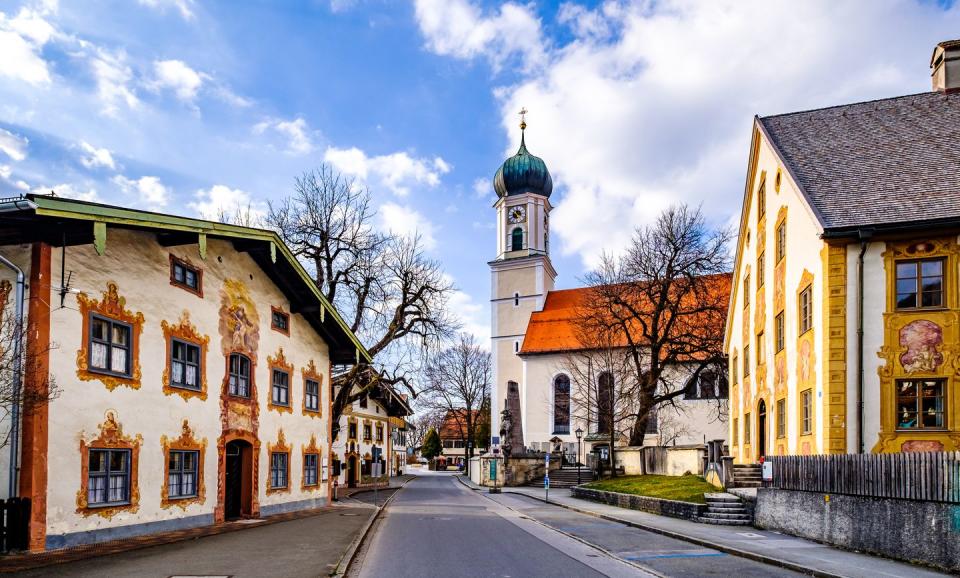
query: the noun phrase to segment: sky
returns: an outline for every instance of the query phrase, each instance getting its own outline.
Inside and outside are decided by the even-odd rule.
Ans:
[[[574,287],[602,253],[622,250],[635,227],[652,221],[661,209],[679,201],[699,205],[717,227],[735,223],[740,210],[753,117],[929,91],[929,57],[936,42],[960,37],[960,8],[951,0],[712,0],[481,2],[477,0],[59,0],[0,0],[0,197],[34,191],[182,215],[210,217],[241,204],[263,213],[267,202],[290,195],[295,177],[324,163],[370,187],[381,229],[422,236],[430,256],[440,261],[459,289],[451,300],[466,329],[484,340],[489,336],[489,261],[496,256],[492,178],[501,162],[519,147],[518,110],[528,108],[528,150],[544,159],[554,179],[551,249],[559,288]]]

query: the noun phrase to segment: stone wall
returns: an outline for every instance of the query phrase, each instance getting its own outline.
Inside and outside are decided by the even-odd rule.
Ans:
[[[758,492],[754,526],[795,535],[842,547],[908,561],[928,564],[955,572],[960,571],[960,505],[942,503],[853,496],[761,488]]]
[[[577,486],[571,489],[574,497],[607,504],[609,505],[672,517],[686,519],[694,519],[706,512],[706,505],[650,497],[604,491]]]

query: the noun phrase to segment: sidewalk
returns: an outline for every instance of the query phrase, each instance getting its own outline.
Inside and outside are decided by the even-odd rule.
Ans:
[[[828,577],[841,577],[874,578],[879,576],[908,578],[942,576],[946,575],[927,568],[860,553],[843,550],[806,539],[748,527],[731,527],[704,524],[606,505],[572,497],[570,489],[552,489],[549,493],[549,503],[583,513],[697,544],[731,554],[786,568]],[[544,502],[544,490],[540,488],[511,487],[501,489],[506,493],[518,494]],[[460,475],[460,482],[476,490],[482,489]]]
[[[278,572],[286,576],[316,576],[316,568],[323,568],[323,575],[335,569],[353,541],[376,512],[374,508],[362,505],[355,506],[335,506],[284,514],[253,520],[244,520],[217,525],[37,553],[14,554],[0,557],[0,573],[23,572],[22,576],[149,576],[185,574],[203,575],[262,576]],[[269,548],[282,549],[286,552],[279,563],[267,564],[272,557]],[[299,544],[304,550],[291,553],[290,547]]]

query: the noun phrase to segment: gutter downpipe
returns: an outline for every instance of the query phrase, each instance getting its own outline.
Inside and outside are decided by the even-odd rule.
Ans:
[[[858,277],[857,310],[857,453],[864,454],[864,401],[863,397],[864,385],[864,264],[865,254],[873,231],[860,229],[857,234],[860,240],[860,248],[857,265]]]
[[[13,357],[13,405],[11,413],[11,423],[10,456],[8,497],[16,497],[19,467],[19,428],[22,380],[23,315],[24,311],[25,283],[25,274],[19,267],[2,255],[0,255],[0,262],[17,273],[16,288]]]

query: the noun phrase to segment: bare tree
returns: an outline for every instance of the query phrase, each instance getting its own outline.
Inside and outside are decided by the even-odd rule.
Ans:
[[[428,408],[424,409],[418,409],[412,423],[414,428],[408,436],[408,446],[415,448],[419,448],[422,444],[427,431],[431,428],[439,430],[443,420],[443,412]]]
[[[338,310],[374,359],[374,367],[360,364],[344,368],[335,375],[334,381],[338,386],[333,405],[333,426],[336,433],[343,410],[354,401],[382,387],[403,387],[413,398],[419,393],[416,379],[429,354],[455,333],[458,324],[447,305],[454,287],[437,262],[425,256],[420,238],[376,232],[372,222],[375,215],[368,190],[350,179],[346,179],[325,164],[297,178],[294,195],[277,203],[270,203],[265,221],[267,226],[275,230],[309,271],[324,295]]]
[[[729,230],[708,227],[700,211],[680,205],[665,210],[653,224],[637,229],[626,252],[620,257],[605,256],[598,268],[587,276],[588,295],[577,310],[578,338],[584,349],[596,352],[610,351],[605,360],[618,380],[614,397],[613,421],[623,424],[629,445],[641,446],[656,407],[673,404],[703,372],[725,372],[723,338],[730,288]],[[604,401],[594,396],[593,407]],[[615,438],[611,432],[611,447]]]
[[[30,340],[25,324],[17,324],[14,312],[15,304],[8,303],[12,300],[12,284],[7,280],[1,280],[0,285],[0,296],[3,304],[0,308],[0,422],[6,426],[0,431],[0,448],[6,448],[11,442],[15,434],[19,434],[22,416],[29,415],[58,396],[60,391],[55,381],[46,370],[45,359],[50,351],[57,346],[53,343],[42,343],[36,340]],[[14,407],[18,408],[20,416],[14,424]]]
[[[446,419],[453,421],[458,429],[460,439],[465,443],[467,464],[472,456],[477,433],[483,423],[483,409],[489,410],[492,367],[490,353],[479,346],[472,335],[463,333],[454,345],[442,351],[430,360],[426,370],[426,382],[423,392],[423,403],[435,410],[444,412]]]

